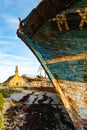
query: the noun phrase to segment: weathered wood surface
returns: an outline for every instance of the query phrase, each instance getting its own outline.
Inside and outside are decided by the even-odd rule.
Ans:
[[[25,28],[26,32],[29,37],[32,37],[36,32],[44,23],[46,21],[49,19],[54,17],[57,13],[59,11],[63,10],[67,8],[71,5],[77,2],[78,1],[80,0],[47,0],[40,2],[40,3],[36,8],[32,10],[30,14],[20,23],[20,28]],[[18,34],[19,36],[19,33]]]
[[[53,83],[57,91],[59,96],[62,101],[72,120],[77,130],[79,129],[83,130],[87,129],[87,126],[83,123],[82,125],[82,120],[87,121],[87,105],[84,100],[86,96],[81,93],[79,89],[79,84],[86,92],[87,84],[87,0],[60,0],[46,0],[42,2],[41,2],[20,24],[20,26],[17,32],[18,35],[33,52],[36,56],[46,71]],[[69,94],[70,93],[66,90],[69,89],[71,95],[71,90],[73,94],[73,98],[71,101],[71,98]],[[76,91],[80,93],[74,94],[73,88],[72,90],[73,86],[76,87]],[[64,89],[61,85],[60,83],[61,79],[64,86],[67,86],[65,90]],[[83,106],[84,107],[80,106],[80,102],[84,101]],[[83,113],[84,113],[85,117],[83,120],[82,114]],[[83,100],[80,99],[81,95],[83,98]],[[73,103],[76,102],[75,104]]]

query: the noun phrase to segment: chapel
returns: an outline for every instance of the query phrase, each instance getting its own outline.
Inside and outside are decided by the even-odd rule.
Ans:
[[[26,84],[22,76],[19,75],[18,66],[16,66],[15,69],[15,75],[9,77],[3,84],[3,85],[8,86],[6,85],[11,86],[24,86]]]

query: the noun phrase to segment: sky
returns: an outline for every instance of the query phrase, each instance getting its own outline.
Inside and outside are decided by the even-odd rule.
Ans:
[[[38,69],[40,65],[33,53],[29,49],[24,43],[21,39],[18,38],[16,32],[19,26],[19,22],[18,17],[21,17],[19,18],[24,19],[31,11],[34,8],[38,5],[41,0],[16,0],[18,1],[12,0],[0,0],[0,83],[4,82],[8,77],[14,75],[15,73],[15,66],[18,65],[19,69],[19,73],[20,75],[24,74],[31,75],[37,75],[38,71]]]

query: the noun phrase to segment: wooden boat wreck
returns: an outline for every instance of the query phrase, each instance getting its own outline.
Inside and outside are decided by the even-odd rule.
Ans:
[[[17,35],[24,41],[26,45],[30,48],[37,58],[42,65],[52,82],[55,87],[59,97],[63,103],[63,107],[65,107],[66,111],[68,114],[74,127],[72,130],[76,129],[77,130],[87,130],[87,0],[42,0],[36,8],[31,11],[31,12],[24,20],[20,21],[20,25],[17,31]],[[62,129],[65,130],[67,129]]]

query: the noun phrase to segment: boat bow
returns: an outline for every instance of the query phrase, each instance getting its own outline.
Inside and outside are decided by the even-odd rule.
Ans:
[[[17,34],[25,43],[32,51],[40,62],[47,73],[49,77],[53,83],[57,91],[58,95],[59,96],[72,120],[74,125],[77,130],[85,130],[85,124],[83,121],[83,119],[86,123],[87,119],[87,100],[86,96],[87,92],[86,93],[87,83],[87,1],[85,0],[47,0],[40,2],[40,3],[36,8],[32,10],[30,14],[23,20],[20,23],[19,29],[17,30]]]

